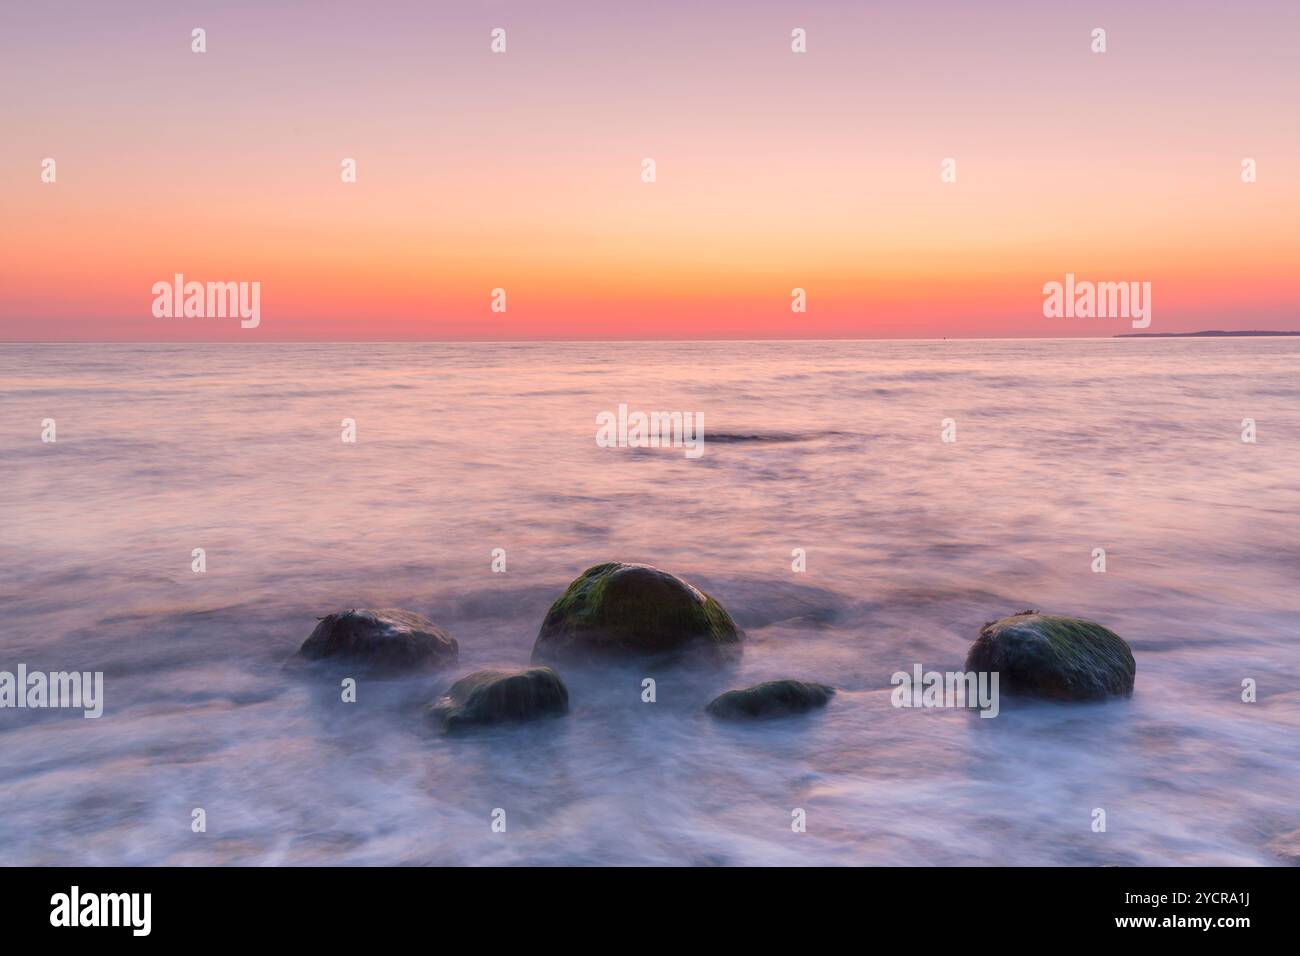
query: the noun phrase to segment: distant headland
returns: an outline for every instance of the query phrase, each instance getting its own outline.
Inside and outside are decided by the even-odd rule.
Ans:
[[[1300,331],[1245,330],[1241,331],[1213,330],[1204,330],[1195,332],[1167,332],[1153,333],[1149,332],[1129,333],[1121,333],[1113,336],[1119,338],[1138,337],[1259,337],[1300,336]]]

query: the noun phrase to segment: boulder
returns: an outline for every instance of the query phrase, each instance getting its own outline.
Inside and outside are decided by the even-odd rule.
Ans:
[[[567,689],[555,670],[542,666],[513,670],[483,670],[472,673],[455,682],[446,693],[430,707],[430,714],[448,730],[454,730],[461,726],[523,721],[546,716],[558,716],[568,712],[569,697]]]
[[[748,688],[727,691],[708,704],[707,711],[715,716],[733,719],[787,716],[806,712],[826,705],[835,692],[834,688],[823,684],[790,679],[783,679],[764,682]]]
[[[588,569],[553,603],[541,627],[532,653],[533,662],[592,659],[596,657],[679,654],[694,651],[716,660],[731,659],[739,655],[743,633],[716,600],[672,574],[641,564],[605,563]]]
[[[353,609],[322,617],[298,653],[308,660],[335,659],[359,664],[379,671],[398,672],[441,668],[454,663],[458,657],[458,643],[440,627],[421,615],[398,609],[357,610]]]
[[[966,671],[999,672],[999,691],[1063,700],[1084,701],[1132,695],[1136,666],[1131,650],[1125,641],[1107,628],[1087,620],[1049,615],[1030,610],[984,625],[965,662]]]

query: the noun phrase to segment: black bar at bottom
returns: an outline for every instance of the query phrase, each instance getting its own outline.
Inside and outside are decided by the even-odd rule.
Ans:
[[[623,922],[631,939],[669,929],[700,927],[735,940],[814,930],[816,939],[840,930],[863,940],[936,933],[935,940],[957,941],[952,934],[978,928],[983,936],[1031,938],[1042,930],[1058,941],[1097,937],[1150,939],[1199,937],[1226,943],[1261,929],[1283,930],[1292,923],[1296,869],[1014,869],[477,869],[233,868],[155,869],[0,869],[0,915],[7,939],[33,936],[79,943],[144,941],[220,943],[277,940],[329,944],[376,942],[399,932],[449,944],[459,933],[552,937],[555,946],[604,924]]]

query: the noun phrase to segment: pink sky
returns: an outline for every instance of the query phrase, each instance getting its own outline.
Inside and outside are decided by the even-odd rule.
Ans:
[[[0,166],[0,340],[727,338],[1107,335],[1131,330],[1126,319],[1044,319],[1042,286],[1071,272],[1083,280],[1151,282],[1154,332],[1215,328],[1300,329],[1300,4],[1288,3],[611,3],[403,3],[93,2],[9,5],[0,17],[0,81],[7,93]],[[180,271],[190,280],[261,282],[261,325],[247,330],[235,319],[155,318],[151,287]],[[792,28],[808,30],[808,53],[790,52]],[[507,29],[507,53],[490,52],[490,30]],[[1092,28],[1107,29],[1107,53],[1090,52]],[[190,52],[192,28],[206,29],[208,53]],[[792,288],[807,289],[808,312],[790,311]],[[340,181],[343,158],[358,160],[358,182]],[[507,312],[490,311],[492,289],[507,289]],[[1257,161],[1258,182],[1240,181],[1244,157]],[[655,159],[657,182],[641,182],[641,160]],[[941,182],[940,163],[955,158],[957,182]],[[57,182],[40,181],[44,158],[56,159]]]

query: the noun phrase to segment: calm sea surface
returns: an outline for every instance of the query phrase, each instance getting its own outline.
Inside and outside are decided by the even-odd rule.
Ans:
[[[0,345],[0,669],[104,671],[104,717],[87,721],[79,711],[0,709],[0,840],[4,863],[177,864],[1265,864],[1281,862],[1268,845],[1300,823],[1300,339],[558,345]],[[525,664],[548,603],[585,567],[608,560],[647,561],[713,592],[748,631],[745,657],[733,671],[613,669],[568,673],[573,711],[564,719],[446,739],[425,724],[420,707],[465,671]],[[1013,704],[991,721],[967,711],[893,709],[889,676],[899,669],[959,670],[981,623],[1027,607],[1091,617],[1127,638],[1138,661],[1133,699],[1104,705]],[[445,625],[461,644],[460,666],[443,674],[360,684],[357,704],[342,704],[337,683],[284,668],[321,614],[367,605],[412,608]],[[807,717],[743,726],[715,722],[702,708],[720,690],[789,675],[842,688],[826,710]],[[596,414],[618,408],[703,412],[706,452],[596,447]],[[641,702],[644,676],[657,678],[657,703]],[[341,419],[356,419],[357,443],[341,442]],[[793,548],[807,549],[807,573],[791,572]],[[507,573],[491,573],[492,549],[506,549]],[[192,549],[206,549],[207,573],[191,572]],[[1258,442],[1241,442],[1242,419],[1257,421]],[[1106,548],[1107,573],[1092,573],[1093,548]],[[1257,681],[1258,702],[1242,703],[1242,679]],[[44,418],[56,419],[57,443],[41,443]],[[507,811],[507,833],[491,832],[493,809]],[[791,832],[793,809],[807,811],[807,833]],[[940,442],[942,419],[955,420],[957,442]],[[190,832],[194,808],[206,811],[207,833]],[[1092,832],[1093,809],[1106,810],[1107,832]]]

